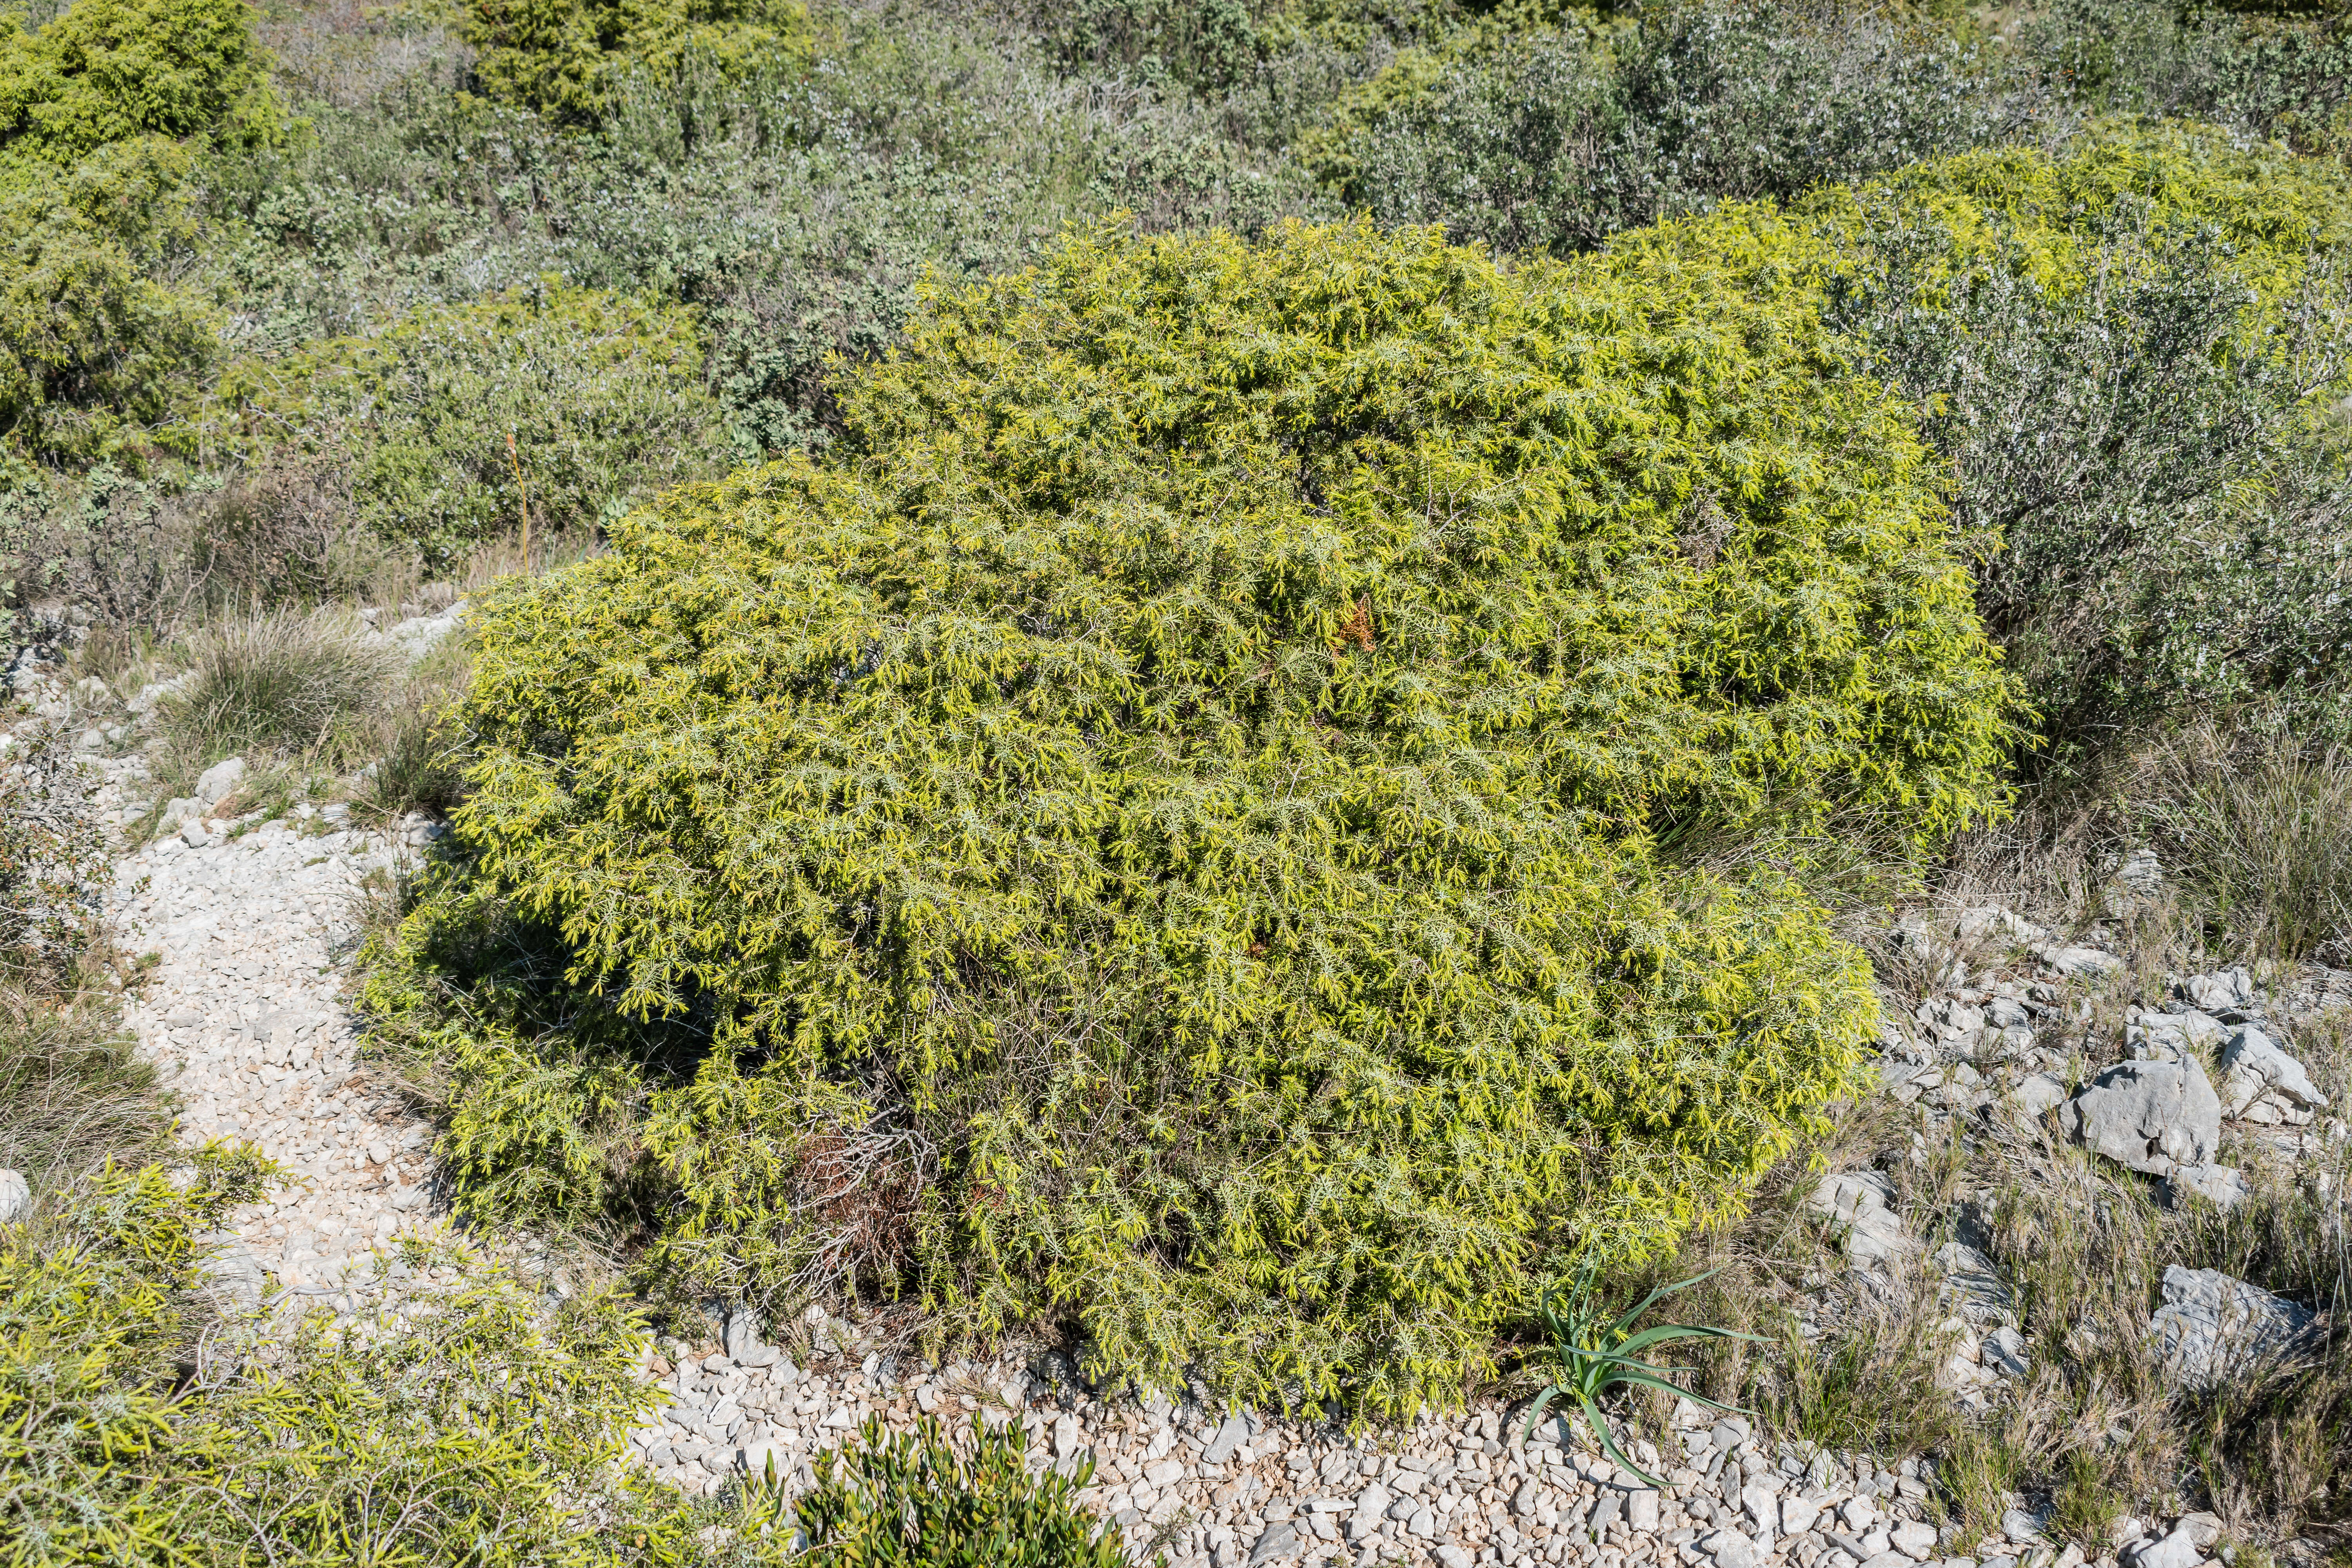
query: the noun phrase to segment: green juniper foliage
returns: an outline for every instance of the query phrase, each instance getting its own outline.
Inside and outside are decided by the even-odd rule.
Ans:
[[[268,56],[255,46],[247,0],[76,0],[45,26],[27,32],[17,15],[0,11],[0,153],[47,157],[65,163],[105,145],[149,136],[173,140],[215,137],[236,146],[265,141],[281,130],[282,112],[267,78]]]
[[[477,49],[474,76],[488,97],[533,108],[560,122],[591,125],[610,111],[631,73],[642,73],[663,86],[697,66],[725,78],[755,70],[767,77],[801,64],[807,46],[805,8],[788,0],[768,5],[705,0],[667,5],[638,0],[473,0],[466,9],[462,34]]]
[[[856,1440],[817,1458],[815,1485],[793,1507],[792,1519],[805,1536],[810,1568],[1124,1568],[1130,1562],[1116,1525],[1105,1529],[1071,1500],[1093,1474],[1090,1459],[1073,1476],[1031,1475],[1018,1424],[994,1427],[978,1422],[970,1455],[957,1454],[934,1419],[925,1416],[912,1433],[887,1434],[878,1418],[869,1417]]]
[[[163,1165],[108,1169],[89,1185],[57,1195],[51,1212],[0,1227],[0,1563],[356,1563],[577,1564],[680,1561],[695,1520],[677,1498],[617,1468],[621,1426],[645,1413],[652,1393],[635,1370],[643,1325],[613,1291],[584,1292],[551,1312],[524,1284],[481,1254],[438,1256],[413,1248],[409,1264],[463,1265],[466,1283],[422,1293],[410,1314],[310,1312],[281,1337],[216,1319],[207,1299],[205,1232],[280,1174],[248,1146],[212,1145],[197,1154],[193,1183]]]
[[[130,440],[165,414],[174,384],[205,363],[213,348],[213,311],[173,275],[194,236],[185,184],[194,146],[252,147],[278,133],[283,120],[243,0],[78,0],[43,26],[28,32],[16,14],[0,10],[0,462],[10,457],[85,463]]]
[[[1745,301],[1705,264],[1504,267],[1435,233],[1287,226],[1262,243],[1078,236],[1038,270],[929,300],[904,350],[850,383],[843,447],[680,490],[615,529],[607,556],[485,598],[466,721],[479,752],[457,828],[470,854],[378,957],[373,1003],[404,1048],[436,1058],[454,1121],[444,1150],[485,1212],[654,1215],[648,1271],[683,1288],[763,1297],[855,1270],[915,1284],[954,1326],[1069,1316],[1103,1367],[1164,1382],[1193,1371],[1252,1396],[1402,1412],[1492,1372],[1492,1337],[1579,1257],[1641,1257],[1722,1210],[1853,1077],[1876,1012],[1865,964],[1794,882],[1666,868],[1649,847],[1659,826],[1888,817],[1922,847],[1996,806],[2010,691],[1945,541],[1936,479],[1900,406],[1844,368],[1813,314]]]
[[[1106,1568],[1127,1561],[1120,1538],[1070,1500],[1082,1480],[1028,1475],[1018,1436],[982,1434],[968,1460],[950,1453],[936,1430],[887,1443],[870,1427],[861,1447],[819,1458],[819,1484],[796,1502],[761,1484],[710,1502],[685,1499],[624,1458],[623,1428],[646,1418],[658,1394],[639,1370],[646,1325],[626,1298],[605,1285],[573,1291],[559,1303],[478,1249],[409,1241],[394,1266],[406,1279],[399,1311],[374,1300],[378,1281],[358,1280],[359,1310],[341,1316],[321,1307],[273,1325],[221,1312],[207,1286],[208,1231],[283,1174],[248,1146],[211,1144],[193,1155],[193,1170],[109,1164],[88,1182],[44,1194],[39,1212],[0,1227],[0,1566],[24,1568],[65,1562],[182,1568],[270,1563],[313,1568],[382,1563],[477,1568],[592,1568],[709,1563]]]

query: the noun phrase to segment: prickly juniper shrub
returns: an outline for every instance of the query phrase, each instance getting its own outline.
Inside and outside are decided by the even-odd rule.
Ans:
[[[767,1300],[849,1279],[917,1289],[949,1329],[1057,1318],[1082,1331],[1100,1369],[1367,1412],[1445,1401],[1490,1369],[1493,1338],[1580,1258],[1653,1255],[1692,1222],[1725,1210],[1854,1074],[1876,1014],[1866,965],[1788,874],[1725,877],[1662,862],[1654,836],[1675,826],[1891,820],[1922,846],[1997,805],[2010,690],[1944,537],[1937,480],[1902,406],[1846,369],[1809,307],[1753,303],[1703,262],[1500,265],[1440,233],[1289,226],[1262,242],[1079,235],[1034,271],[929,300],[903,350],[847,384],[848,437],[833,451],[677,489],[614,531],[606,556],[487,596],[465,719],[479,749],[456,866],[376,953],[371,995],[392,1033],[441,1062],[453,1159],[478,1191],[548,1192],[550,1214],[628,1205],[649,1216],[646,1269],[682,1289]]]

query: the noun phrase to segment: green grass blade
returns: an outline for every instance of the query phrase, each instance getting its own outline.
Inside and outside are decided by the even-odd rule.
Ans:
[[[1653,1488],[1662,1487],[1663,1483],[1641,1469],[1618,1446],[1607,1420],[1595,1403],[1588,1397],[1583,1402],[1585,1413],[1606,1454],[1623,1468],[1637,1476]]]
[[[1654,1305],[1665,1298],[1706,1280],[1721,1270],[1717,1268],[1709,1270],[1678,1282],[1656,1287],[1637,1305],[1618,1320],[1616,1327],[1620,1331],[1626,1330]]]
[[[1521,1447],[1525,1446],[1534,1427],[1541,1418],[1545,1409],[1561,1391],[1559,1384],[1551,1384],[1538,1394],[1523,1427],[1520,1441]]]

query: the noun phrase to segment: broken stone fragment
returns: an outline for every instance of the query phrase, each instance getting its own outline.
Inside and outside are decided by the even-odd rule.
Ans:
[[[2022,1078],[2011,1091],[2012,1101],[2022,1114],[2028,1117],[2037,1117],[2065,1103],[2067,1097],[2065,1087],[2060,1080],[2047,1074],[2034,1073]]]
[[[2062,1109],[2061,1121],[2066,1131],[2083,1144],[2137,1171],[2164,1176],[2179,1166],[2208,1164],[2219,1142],[2221,1102],[2195,1058],[2189,1058],[2177,1061],[2121,1063],[2108,1068]]]
[[[2162,1280],[2163,1304],[2149,1318],[2148,1331],[2157,1341],[2159,1359],[2181,1382],[2192,1386],[2208,1386],[2231,1378],[2270,1358],[2293,1352],[2313,1326],[2314,1314],[2299,1305],[2218,1271],[2168,1266]]]
[[[2232,1208],[2249,1194],[2249,1188],[2241,1172],[2235,1167],[2210,1164],[2181,1165],[2165,1176],[2166,1199],[2172,1206],[2179,1207],[2191,1195],[2201,1197],[2224,1209]]]
[[[2013,1379],[2022,1379],[2030,1374],[2031,1360],[2022,1334],[2014,1327],[2003,1326],[1988,1334],[1982,1342],[1980,1352],[1983,1362],[2001,1375]]]
[[[1918,1242],[1905,1233],[1899,1218],[1889,1206],[1895,1194],[1892,1181],[1880,1172],[1834,1173],[1821,1180],[1808,1205],[1817,1214],[1830,1220],[1848,1258],[1857,1267],[1898,1257],[1916,1248]]]
[[[1931,1259],[1943,1277],[1938,1292],[1942,1304],[1971,1323],[1981,1325],[2008,1321],[2014,1306],[2013,1296],[1990,1258],[1976,1247],[1954,1240],[1937,1247]]]
[[[2181,987],[2182,992],[2200,1008],[2210,1014],[2246,1008],[2253,1004],[2255,992],[2249,971],[2242,965],[2191,977]]]
[[[2260,1096],[2272,1089],[2309,1110],[2324,1109],[2328,1102],[2299,1061],[2284,1051],[2260,1028],[2250,1024],[2234,1030],[2221,1054],[2225,1094],[2231,1116],[2239,1116]]]
[[[2046,942],[2049,933],[2042,928],[2005,908],[1995,906],[1984,906],[1965,910],[1958,922],[1958,932],[1964,940],[1974,941],[1997,933],[2016,944],[2032,946]]]

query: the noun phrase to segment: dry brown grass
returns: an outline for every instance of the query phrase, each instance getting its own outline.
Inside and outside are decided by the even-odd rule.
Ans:
[[[151,1067],[134,1058],[112,994],[87,987],[61,997],[39,995],[0,975],[0,1165],[23,1173],[37,1194],[68,1186],[101,1167],[108,1159],[149,1159],[169,1144],[170,1120]]]
[[[2352,958],[2352,759],[2273,734],[2230,736],[2210,726],[2191,729],[2156,749],[2149,764],[2157,778],[2140,816],[2205,924],[2209,944],[2230,957],[2291,963],[2315,957],[2338,962]]]

